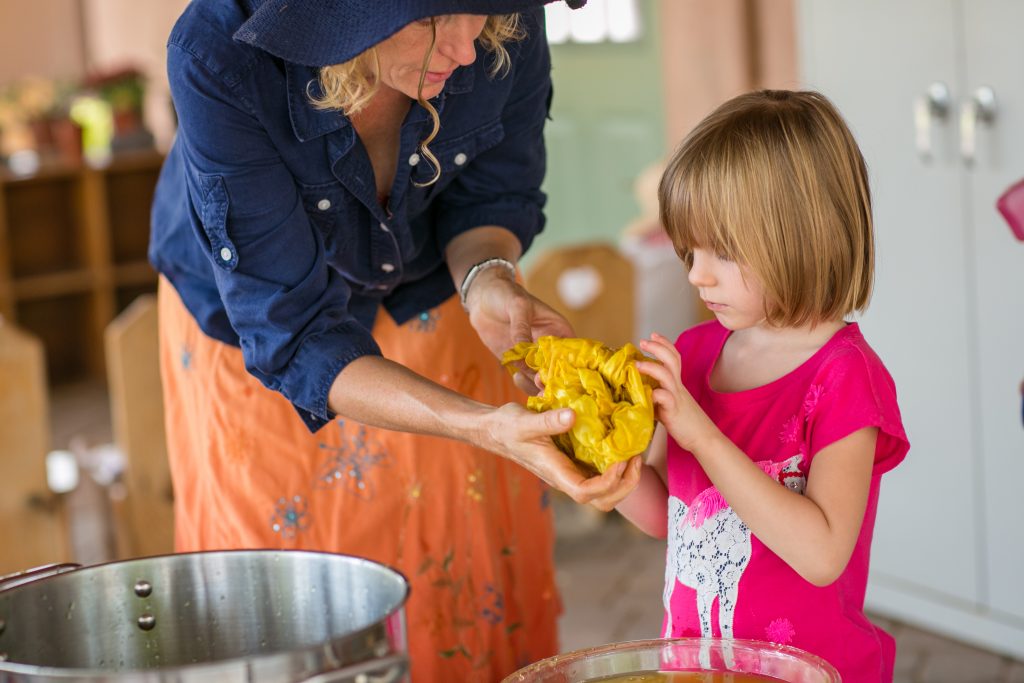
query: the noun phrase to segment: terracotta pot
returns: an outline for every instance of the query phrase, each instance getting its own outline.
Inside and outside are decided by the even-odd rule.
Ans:
[[[81,163],[83,155],[83,149],[82,128],[75,122],[67,118],[50,119],[49,128],[53,147],[61,158],[70,163]]]

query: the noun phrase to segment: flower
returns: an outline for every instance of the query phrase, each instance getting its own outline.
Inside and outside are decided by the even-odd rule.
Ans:
[[[809,388],[803,404],[805,418],[809,418],[810,414],[814,411],[820,399],[824,392],[824,387],[819,384],[812,384]]]
[[[15,87],[15,100],[25,119],[30,120],[43,117],[51,110],[57,100],[57,89],[54,82],[46,79],[35,77],[30,77],[22,80]]]
[[[794,415],[789,418],[778,435],[779,441],[784,444],[797,442],[799,439],[801,423],[799,419]]]
[[[779,644],[785,645],[791,643],[795,634],[795,630],[789,619],[785,618],[778,618],[771,621],[765,629],[765,636],[767,640]]]
[[[127,66],[122,68],[103,72],[98,72],[91,75],[85,80],[85,86],[94,91],[103,99],[108,102],[114,111],[142,111],[145,94],[146,74],[135,66]]]

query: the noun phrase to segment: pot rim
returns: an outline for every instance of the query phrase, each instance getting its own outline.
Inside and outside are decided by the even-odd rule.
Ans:
[[[164,554],[131,558],[100,563],[49,575],[6,588],[0,587],[0,598],[26,587],[43,585],[69,575],[100,570],[105,567],[170,558],[225,556],[252,554],[268,558],[275,555],[344,558],[391,572],[402,580],[403,590],[400,601],[376,621],[360,629],[308,646],[289,650],[163,667],[110,669],[54,667],[0,660],[0,673],[73,679],[110,680],[125,676],[156,680],[179,673],[183,674],[200,670],[206,675],[222,670],[226,677],[234,668],[241,671],[272,666],[278,661],[283,662],[296,658],[316,658],[318,653],[329,654],[328,650],[335,645],[353,639],[364,637],[380,627],[381,623],[394,618],[406,606],[411,590],[410,582],[403,572],[380,562],[356,555],[301,549],[254,548],[214,550]],[[342,670],[360,662],[348,662],[340,666],[336,661],[333,668],[326,671]],[[323,672],[318,670],[300,674],[307,678]],[[323,657],[329,663],[334,657]]]

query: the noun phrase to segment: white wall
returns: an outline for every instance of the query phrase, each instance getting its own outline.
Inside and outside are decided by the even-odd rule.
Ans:
[[[30,76],[50,78],[76,78],[84,73],[83,57],[84,49],[80,31],[81,19],[79,0],[0,0],[0,86]],[[145,4],[155,4],[155,0],[148,0]]]

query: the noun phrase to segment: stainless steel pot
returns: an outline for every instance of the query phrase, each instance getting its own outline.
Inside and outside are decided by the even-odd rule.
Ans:
[[[65,571],[39,579],[27,574],[0,585],[0,683],[38,683],[54,681],[238,682],[387,683],[400,680],[407,668],[404,604],[409,592],[407,580],[395,570],[362,558],[317,552],[252,550],[193,553],[138,559]]]

